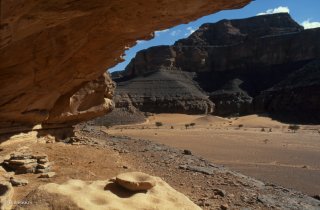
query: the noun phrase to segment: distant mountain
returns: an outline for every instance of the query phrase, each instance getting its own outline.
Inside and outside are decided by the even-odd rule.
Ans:
[[[118,84],[115,100],[117,106],[125,107],[129,104],[144,112],[172,112],[192,114],[207,113],[224,116],[257,113],[267,113],[285,117],[290,116],[307,121],[320,121],[320,88],[319,81],[320,69],[319,65],[320,55],[320,29],[305,30],[291,18],[289,14],[281,13],[236,20],[222,20],[216,23],[208,23],[203,25],[186,39],[181,39],[171,46],[159,46],[140,51],[131,61],[124,71],[113,74],[113,78]]]

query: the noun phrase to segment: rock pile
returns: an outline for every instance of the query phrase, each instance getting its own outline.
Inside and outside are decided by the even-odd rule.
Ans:
[[[13,152],[15,153],[10,154],[10,158],[5,160],[4,159],[3,166],[6,168],[15,172],[15,174],[36,173],[46,173],[50,171],[54,162],[49,162],[48,157],[46,154],[33,154],[29,152]]]

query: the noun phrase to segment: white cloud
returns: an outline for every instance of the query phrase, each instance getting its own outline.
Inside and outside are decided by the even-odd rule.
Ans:
[[[290,13],[290,9],[287,7],[281,6],[277,7],[279,8],[269,9],[267,11],[260,13],[256,14],[258,15],[256,16],[269,14],[282,13]]]
[[[169,29],[164,29],[166,30],[159,31],[155,31],[155,36],[157,37],[161,35],[161,33],[165,33],[169,31]]]
[[[171,32],[170,35],[172,36],[176,36],[180,34],[181,32],[181,30],[175,30]]]
[[[301,24],[305,29],[309,29],[316,28],[320,27],[320,22],[310,22],[310,20],[306,20],[305,22],[304,20]]]
[[[194,31],[195,33],[195,29],[192,27],[188,27],[186,30],[188,31],[183,35],[187,36],[191,35]]]
[[[135,43],[140,44],[146,42],[145,40],[139,40]]]

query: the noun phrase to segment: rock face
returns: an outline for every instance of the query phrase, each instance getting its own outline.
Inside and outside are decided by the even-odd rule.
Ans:
[[[197,99],[197,103],[210,104],[205,96],[209,96],[210,101],[215,104],[214,114],[225,116],[258,112],[271,112],[276,113],[297,110],[302,106],[305,111],[312,113],[319,107],[320,97],[315,92],[319,91],[319,87],[313,84],[307,85],[311,77],[317,80],[318,71],[314,69],[311,76],[307,76],[307,69],[300,73],[301,69],[309,68],[304,66],[320,58],[320,29],[305,30],[285,13],[281,13],[236,20],[222,20],[216,23],[205,24],[187,38],[178,41],[172,46],[162,46],[150,48],[139,52],[123,72],[114,74],[119,86],[116,95],[127,93],[132,101],[139,101],[139,105],[133,104],[140,109],[150,105],[149,101],[145,102],[139,100],[147,91],[140,91],[145,87],[150,90],[150,86],[140,86],[139,94],[131,87],[134,83],[142,78],[152,78],[156,81],[161,72],[165,71],[171,74],[188,74],[192,75],[185,89],[197,88],[202,95]],[[303,88],[299,86],[289,89],[299,95],[294,106],[288,106],[293,98],[283,90],[283,82],[295,76],[288,76],[297,71],[298,76],[308,77],[307,81],[302,79]],[[282,96],[277,99],[274,95],[275,91],[282,92]],[[176,97],[172,97],[173,101],[181,95],[172,88],[171,92],[176,93]],[[156,101],[152,106],[157,107],[162,105]],[[312,95],[302,94],[310,89]],[[164,91],[163,87],[157,86],[158,91]],[[187,110],[183,110],[184,113],[192,113]],[[319,68],[316,64],[311,68]],[[116,96],[116,104],[120,103]],[[167,84],[164,88],[170,88]],[[278,90],[269,89],[274,87]]]
[[[152,73],[147,72],[146,75],[140,75],[128,81],[119,82],[118,84],[117,93],[114,99],[117,103],[117,107],[128,107],[133,106],[144,112],[150,112],[157,113],[161,112],[172,113],[181,113],[204,114],[211,113],[214,107],[213,104],[193,80],[193,75],[187,72],[183,72],[178,70],[165,70],[159,69]],[[115,81],[119,81],[116,78]]]
[[[24,0],[20,1],[1,1],[0,82],[0,124],[2,128],[21,125],[50,124],[71,124],[105,114],[111,110],[113,106],[111,100],[114,87],[109,77],[104,74],[105,70],[121,61],[121,56],[125,49],[135,44],[138,39],[148,39],[153,37],[153,31],[160,30],[221,10],[241,7],[250,2],[250,0],[222,0],[212,1],[208,0],[198,1],[188,0],[184,1],[158,0],[145,1],[141,0],[133,1],[113,0],[109,1],[99,0],[72,1],[66,0],[54,1],[38,0]]]
[[[26,199],[32,203],[32,208],[41,210],[54,209],[82,209],[86,210],[97,209],[126,209],[130,210],[143,209],[175,209],[196,210],[200,210],[201,208],[195,204],[184,195],[174,189],[160,178],[144,174],[144,178],[154,181],[154,186],[150,189],[142,191],[131,191],[111,181],[112,180],[86,182],[79,180],[70,180],[67,182],[60,185],[58,184],[52,183],[41,186],[36,190],[29,194]],[[21,205],[16,208],[19,209],[30,209],[25,205]],[[128,175],[124,178],[127,179]]]
[[[320,109],[319,111],[320,103],[319,95],[320,87],[320,59],[309,63],[300,69],[292,73],[285,79],[271,88],[267,90],[262,92],[255,100],[255,109],[259,111],[267,110],[270,114],[278,115],[278,117],[292,121],[301,120],[305,122],[313,122],[315,123],[320,122]]]

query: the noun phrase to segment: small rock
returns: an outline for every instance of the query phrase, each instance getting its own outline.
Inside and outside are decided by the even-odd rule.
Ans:
[[[220,207],[220,209],[225,210],[229,209],[229,208],[228,204],[222,204]]]
[[[15,152],[11,154],[11,158],[9,159],[13,160],[17,160],[28,159],[32,158],[32,155],[30,154],[28,154],[20,152]]]
[[[45,154],[34,154],[33,153],[32,158],[37,159],[44,159],[49,157]]]
[[[189,150],[185,149],[183,152],[184,155],[192,155],[192,152]]]
[[[129,151],[124,149],[123,149],[118,152],[120,153],[129,153]]]
[[[52,164],[52,162],[48,162],[44,164],[38,164],[37,167],[39,169],[44,169],[49,168]]]
[[[57,174],[54,172],[46,172],[48,173],[43,173],[38,177],[41,178],[51,178],[55,176]]]
[[[10,177],[10,182],[12,185],[13,186],[24,186],[28,184],[28,180],[24,179],[19,179],[12,177]]]
[[[35,173],[46,173],[50,172],[51,168],[52,167],[49,167],[44,169],[37,168],[39,169],[36,169]]]
[[[27,164],[34,163],[37,161],[33,159],[13,159],[9,161],[9,164],[14,165],[22,165]]]
[[[220,197],[225,197],[226,195],[226,191],[225,191],[221,189],[215,188],[217,189],[213,189],[214,194],[217,195],[222,196]]]
[[[38,163],[40,164],[44,164],[48,162],[49,161],[48,158],[44,158],[42,159],[38,159]]]
[[[131,191],[143,191],[148,190],[155,186],[156,184],[156,180],[151,176],[147,174],[140,172],[127,172],[129,173],[124,173],[117,176],[115,182],[116,183],[121,186]]]
[[[313,196],[312,197],[318,200],[320,200],[320,195],[315,195]]]

